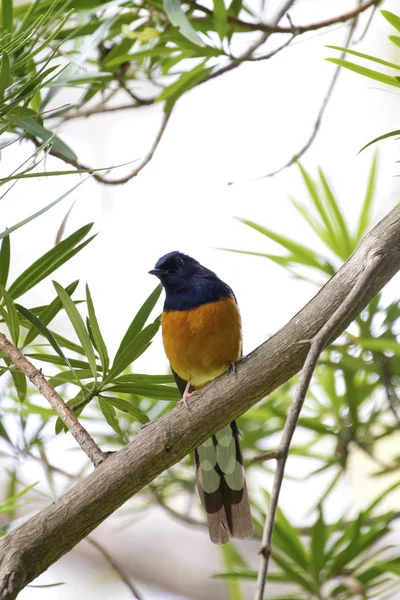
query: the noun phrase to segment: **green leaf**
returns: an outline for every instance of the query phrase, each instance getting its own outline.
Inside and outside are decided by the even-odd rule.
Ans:
[[[43,141],[51,141],[54,151],[62,158],[68,161],[77,161],[78,158],[74,152],[60,138],[44,128],[33,119],[28,118],[19,120],[16,124],[28,133],[38,138]]]
[[[272,556],[273,560],[282,570],[287,576],[287,581],[296,583],[303,589],[313,594],[314,588],[310,581],[307,578],[307,572],[301,573],[297,570],[299,568],[294,564],[290,564],[286,557],[282,558],[279,554],[275,552]]]
[[[363,146],[359,152],[360,153],[361,152],[368,147],[377,142],[387,138],[392,137],[399,136],[400,134],[400,130],[396,130],[389,132],[378,137],[369,142],[364,146]]]
[[[322,202],[320,197],[316,186],[307,172],[299,162],[298,164],[299,168],[304,181],[310,196],[325,226],[327,233],[329,234],[330,246],[334,250],[337,246],[336,241],[336,237],[334,228]]]
[[[145,324],[156,304],[160,296],[162,290],[162,286],[158,285],[149,296],[143,304],[133,319],[126,332],[120,344],[115,356],[115,361],[130,343],[139,333],[143,328]]]
[[[317,581],[321,581],[320,574],[321,570],[324,566],[326,561],[325,553],[326,533],[326,528],[323,516],[322,508],[320,506],[319,511],[319,516],[312,528],[311,533],[311,556],[310,565],[315,574]]]
[[[97,379],[97,374],[96,359],[92,344],[82,318],[66,290],[59,284],[53,280],[53,284],[67,314],[79,339],[90,366],[95,382]]]
[[[17,309],[28,321],[32,323],[41,334],[44,335],[54,349],[68,367],[73,370],[72,366],[70,362],[63,352],[51,331],[47,328],[33,312],[26,308],[18,304],[15,304]]]
[[[133,383],[120,383],[104,390],[104,391],[124,393],[127,394],[133,394],[149,398],[170,401],[177,401],[181,399],[181,395],[176,387],[161,385]]]
[[[331,275],[329,266],[319,261],[317,255],[307,247],[297,243],[290,239],[276,233],[254,222],[240,218],[236,218],[241,222],[259,232],[288,250],[292,255],[289,257],[281,257],[294,261],[311,266]]]
[[[365,196],[359,219],[358,227],[356,235],[356,242],[359,242],[371,223],[372,215],[372,207],[375,191],[376,185],[377,163],[377,153],[375,153],[372,162],[370,170],[366,193]]]
[[[65,366],[65,359],[55,355],[51,355],[42,353],[27,353],[26,356],[40,361],[62,366]],[[68,358],[68,364],[75,368],[80,369],[89,369],[90,371],[90,366],[87,362],[71,358]],[[101,370],[101,366],[97,364],[98,370]]]
[[[196,86],[208,76],[212,71],[214,67],[205,68],[205,61],[204,61],[192,69],[181,74],[177,81],[176,81],[169,86],[165,88],[157,98],[157,101],[167,100],[166,108],[167,112],[171,110],[174,104],[181,95]]]
[[[110,403],[100,397],[98,400],[100,408],[107,422],[117,434],[121,437],[123,437],[123,435],[116,417],[116,413],[114,408]]]
[[[92,223],[81,228],[64,240],[60,242],[36,261],[16,279],[9,289],[10,295],[15,299],[17,298],[36,285],[68,260],[88,244],[92,240],[94,236],[90,238],[80,245],[76,246],[88,233],[94,224]]]
[[[400,31],[400,17],[393,13],[386,10],[381,10],[380,12],[389,23],[399,31]]]
[[[95,344],[100,357],[103,369],[104,376],[108,370],[109,364],[109,359],[108,352],[103,339],[96,316],[94,307],[91,295],[88,287],[86,284],[86,292],[87,304],[91,329]]]
[[[326,60],[333,63],[376,81],[389,85],[396,87],[400,87],[400,82],[398,82],[394,76],[390,76],[380,72],[363,67],[354,63],[349,62],[343,59],[327,58]]]
[[[143,351],[158,331],[160,325],[160,321],[158,318],[155,322],[149,325],[144,329],[135,337],[131,341],[115,359],[110,372],[106,379],[108,381],[112,380],[117,375],[123,371],[142,354]]]
[[[9,270],[10,262],[10,238],[8,234],[2,240],[0,252],[0,283],[4,288],[7,282]]]
[[[0,99],[4,98],[4,93],[6,89],[10,84],[12,80],[10,70],[10,61],[7,53],[4,49],[2,55],[2,60],[0,76]]]
[[[40,316],[40,320],[42,324],[47,326],[54,318],[62,308],[62,304],[57,294],[55,299],[46,307],[41,311]],[[28,330],[23,346],[26,346],[34,341],[39,333],[38,329],[34,325]],[[67,293],[71,296],[77,287],[80,280],[77,280],[65,288]]]
[[[227,35],[228,31],[227,15],[227,11],[225,5],[224,0],[213,0],[214,8],[214,22],[215,28],[222,42]]]
[[[346,48],[335,46],[328,45],[327,48],[335,49],[348,54],[356,56],[367,60],[372,61],[387,67],[392,68],[397,70],[400,69],[400,65],[393,63],[387,61],[382,59],[353,50]]]
[[[178,28],[181,34],[195,44],[201,47],[205,46],[204,42],[194,29],[183,10],[180,0],[164,0],[163,3],[165,11],[169,20],[174,26]]]
[[[26,400],[27,392],[27,382],[25,374],[13,368],[10,372],[17,392],[18,397],[21,403]]]
[[[400,344],[395,340],[383,337],[378,338],[358,338],[354,339],[353,343],[365,349],[370,350],[375,350],[384,352],[387,351],[392,352],[395,356],[400,356]]]
[[[337,238],[337,246],[339,251],[338,256],[344,260],[345,260],[349,257],[353,250],[349,232],[343,215],[324,174],[321,168],[318,169],[325,194],[329,209],[330,214],[334,227],[335,234]]]
[[[389,36],[389,40],[393,43],[398,47],[400,47],[400,37],[398,36]]]
[[[12,33],[13,29],[13,0],[2,0],[2,21],[3,31],[7,32]]]
[[[19,320],[17,311],[14,304],[11,296],[5,289],[1,284],[0,286],[0,294],[4,298],[7,310],[7,317],[6,322],[11,335],[12,340],[15,346],[18,347],[19,336],[20,328]]]
[[[129,401],[114,397],[106,396],[101,396],[101,399],[108,402],[120,411],[128,413],[132,416],[142,424],[149,422],[149,419],[147,415]]]
[[[233,543],[220,546],[220,550],[225,568],[232,572],[239,568],[244,571],[248,566],[241,556]],[[225,584],[227,589],[229,600],[243,600],[240,584],[237,580],[228,578]]]

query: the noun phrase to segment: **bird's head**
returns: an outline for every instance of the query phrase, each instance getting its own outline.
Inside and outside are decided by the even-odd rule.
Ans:
[[[159,278],[164,288],[169,291],[179,288],[188,283],[195,277],[201,275],[202,271],[207,271],[200,263],[191,257],[178,251],[173,251],[161,257],[157,262],[154,269],[148,272]]]

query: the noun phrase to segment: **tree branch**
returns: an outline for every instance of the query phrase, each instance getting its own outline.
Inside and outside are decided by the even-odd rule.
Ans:
[[[260,551],[262,557],[258,574],[255,600],[263,600],[269,561],[272,549],[272,537],[279,497],[284,475],[285,467],[291,443],[310,383],[319,358],[338,326],[345,321],[347,315],[358,302],[364,293],[364,288],[370,278],[374,277],[377,270],[381,268],[379,253],[372,251],[366,258],[365,268],[355,283],[354,287],[316,335],[311,340],[304,340],[304,343],[310,345],[308,354],[302,370],[293,400],[290,407],[277,453],[277,463],[269,505],[265,522]]]
[[[74,546],[119,507],[163,471],[175,464],[214,433],[236,418],[295,374],[301,367],[307,354],[307,348],[297,342],[315,337],[343,302],[362,275],[370,257],[376,257],[377,269],[365,283],[361,293],[354,301],[344,321],[336,324],[329,336],[329,342],[339,335],[355,317],[400,268],[400,204],[366,236],[354,254],[308,304],[280,331],[239,363],[235,372],[225,374],[203,389],[190,403],[190,412],[178,407],[142,430],[134,440],[110,457],[57,501],[53,503],[11,532],[0,541],[0,600],[14,600],[22,589]]]
[[[112,556],[104,547],[91,537],[87,537],[86,540],[87,542],[98,550],[109,564],[115,571],[130,590],[133,596],[137,600],[142,600],[142,596],[141,596],[136,588],[125,574],[123,570],[119,566],[113,558]]]
[[[8,340],[4,334],[0,333],[0,349],[13,363],[33,384],[46,399],[69,430],[95,467],[104,460],[105,455],[80,423],[72,411],[63,400],[38,369]]]

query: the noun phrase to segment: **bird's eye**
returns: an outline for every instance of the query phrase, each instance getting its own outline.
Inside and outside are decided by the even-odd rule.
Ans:
[[[182,267],[184,265],[184,261],[180,258],[176,258],[175,263],[177,267]]]

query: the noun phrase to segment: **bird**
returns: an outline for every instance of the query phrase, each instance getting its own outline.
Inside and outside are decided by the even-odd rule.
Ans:
[[[191,257],[178,251],[172,251],[160,258],[149,273],[156,276],[160,281],[165,291],[165,299],[161,321],[163,345],[179,390],[182,395],[181,403],[188,408],[187,400],[205,385],[235,365],[242,356],[242,329],[240,312],[233,290],[213,272]],[[252,520],[244,471],[239,430],[234,420],[198,447],[194,453],[197,489],[207,515],[208,527],[211,541],[216,544],[226,544],[231,538],[248,539],[253,535]]]

